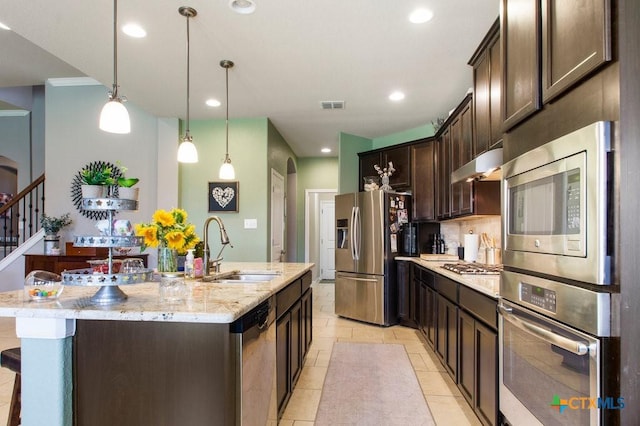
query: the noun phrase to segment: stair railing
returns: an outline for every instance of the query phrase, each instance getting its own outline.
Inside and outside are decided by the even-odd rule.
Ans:
[[[0,207],[0,258],[4,258],[22,244],[39,231],[41,227],[40,220],[41,216],[44,211],[45,195],[45,175],[43,174],[7,203]]]

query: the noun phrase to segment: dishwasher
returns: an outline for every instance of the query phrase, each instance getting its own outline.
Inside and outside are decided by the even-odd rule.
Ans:
[[[254,308],[237,320],[230,324],[230,332],[236,355],[236,383],[241,385],[236,387],[236,425],[250,426],[277,425],[276,372],[276,343],[275,312],[276,300],[274,295]]]

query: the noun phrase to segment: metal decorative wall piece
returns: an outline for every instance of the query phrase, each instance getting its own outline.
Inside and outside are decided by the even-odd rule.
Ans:
[[[208,183],[208,198],[209,212],[238,212],[239,204],[239,185],[238,181],[216,181]]]
[[[97,220],[107,219],[108,215],[108,211],[86,210],[83,209],[83,201],[81,187],[83,184],[82,170],[101,170],[106,167],[110,167],[112,171],[110,176],[116,179],[123,176],[119,167],[111,163],[102,161],[95,161],[86,165],[74,175],[71,185],[71,195],[72,201],[77,210],[84,216],[90,219]],[[117,185],[112,186],[113,196],[117,197]],[[114,216],[117,212],[113,212]]]

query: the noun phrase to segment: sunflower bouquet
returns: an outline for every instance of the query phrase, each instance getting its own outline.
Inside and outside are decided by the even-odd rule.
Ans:
[[[188,249],[192,249],[200,240],[195,231],[195,226],[187,222],[187,211],[177,208],[168,211],[160,209],[153,214],[151,223],[141,223],[134,226],[136,235],[144,238],[142,250],[148,247],[153,247],[168,248],[176,251],[180,254],[185,254]]]

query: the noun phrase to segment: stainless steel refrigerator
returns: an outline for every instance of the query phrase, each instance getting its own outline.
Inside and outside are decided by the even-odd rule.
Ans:
[[[336,276],[335,285],[335,311],[337,315],[353,319],[385,326],[397,323],[397,290],[394,259],[400,253],[400,229],[411,220],[409,216],[411,197],[407,194],[377,190],[373,191],[336,195],[335,202],[336,232],[337,232],[335,255]]]

